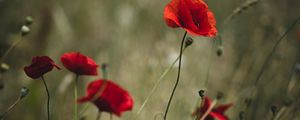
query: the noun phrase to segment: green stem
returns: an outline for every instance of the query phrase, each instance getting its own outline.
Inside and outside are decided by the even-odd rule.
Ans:
[[[47,116],[48,120],[50,120],[50,95],[49,90],[47,86],[46,82],[43,76],[41,77],[47,93],[47,112],[48,118]]]
[[[273,117],[273,120],[279,120],[282,115],[286,109],[286,107],[282,107],[284,108],[281,108],[277,114]]]
[[[101,116],[102,112],[100,110],[97,115],[96,120],[100,120],[101,118]]]
[[[6,111],[1,115],[0,116],[0,120],[4,120],[4,119],[9,112],[20,102],[22,98],[19,97]]]
[[[17,44],[21,42],[19,41],[22,41],[23,37],[21,34],[21,38],[13,42],[13,43],[5,52],[1,57],[0,59],[0,63],[2,63],[10,52],[14,49]]]
[[[264,71],[268,64],[271,60],[272,57],[275,52],[275,50],[276,50],[278,46],[286,35],[289,33],[298,22],[300,19],[300,17],[298,17],[293,23],[285,32],[276,42],[272,48],[272,49],[270,53],[267,58],[263,64],[263,65],[255,81],[254,86],[256,86],[261,77],[264,72]]]
[[[77,114],[78,108],[77,104],[78,90],[78,83],[79,75],[76,74],[76,76],[74,86],[74,120],[78,120],[78,115]]]
[[[183,49],[185,38],[187,34],[187,32],[186,30],[182,39],[180,48],[179,63],[178,72],[176,82],[173,89],[167,105],[167,107],[165,111],[164,118],[164,120],[167,120],[167,116],[169,109],[171,103],[177,87],[180,79],[181,68],[182,56]]]

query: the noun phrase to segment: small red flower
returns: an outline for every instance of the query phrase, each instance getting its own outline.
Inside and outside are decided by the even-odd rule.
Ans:
[[[181,27],[185,29],[188,32],[192,34],[203,36],[212,37],[216,35],[217,31],[216,26],[216,22],[215,18],[213,14],[208,8],[207,4],[202,0],[173,0],[169,3],[168,3],[164,10],[164,18],[168,26],[174,28]]]
[[[32,58],[32,62],[30,66],[28,66],[24,67],[24,72],[25,70],[26,75],[34,79],[41,77],[42,75],[50,71],[55,67],[58,69],[60,69],[60,67],[59,66],[55,64],[53,60],[47,56],[37,56]]]
[[[226,110],[230,108],[233,104],[223,104],[225,105],[220,105],[212,109],[211,112],[209,112],[208,116],[204,119],[207,120],[216,120],[214,119],[221,120],[229,120],[229,119],[224,113]],[[209,108],[211,105],[212,101],[207,97],[205,97],[203,106],[202,106],[198,108],[197,109],[192,115],[195,116],[196,116],[196,115],[201,117]]]
[[[66,68],[72,72],[73,72],[78,75],[97,75],[97,71],[98,65],[90,58],[81,54],[82,53],[76,52],[69,52],[71,53],[66,53],[61,56],[61,61]]]
[[[78,100],[79,103],[92,102],[94,103],[99,110],[100,111],[102,111],[112,113],[120,117],[122,112],[132,110],[133,106],[133,100],[129,93],[118,85],[112,82],[113,81],[107,81],[100,79],[101,80],[96,80],[90,83],[89,84],[87,90],[87,96],[85,96],[79,99]],[[99,95],[99,91],[101,87],[105,87],[103,90],[102,94],[100,93],[102,95]]]

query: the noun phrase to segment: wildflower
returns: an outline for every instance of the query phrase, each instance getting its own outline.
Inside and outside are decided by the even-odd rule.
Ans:
[[[52,70],[53,68],[54,67],[58,69],[60,69],[60,67],[59,66],[55,64],[53,60],[47,56],[37,56],[32,58],[32,64],[29,66],[24,67],[24,72],[25,70],[26,75],[34,79],[38,78],[42,76],[46,73]]]
[[[214,119],[221,120],[229,120],[229,119],[224,113],[226,110],[232,106],[232,104],[223,104],[225,105],[220,105],[216,107],[215,107],[210,111],[208,115],[205,119],[206,120],[216,120]],[[212,101],[207,97],[204,98],[204,102],[203,106],[200,107],[196,109],[196,111],[191,115],[196,116],[197,116],[201,117],[210,107],[212,103]]]
[[[215,18],[213,14],[208,8],[207,4],[202,0],[173,0],[169,3],[168,3],[164,10],[164,18],[168,26],[174,28],[180,27],[184,29],[191,34],[203,36],[212,37],[216,36],[217,31],[216,26],[216,22]]]
[[[69,52],[71,53],[66,53],[61,56],[61,61],[66,68],[72,72],[73,72],[78,75],[95,75],[99,74],[97,72],[98,65],[90,58],[81,54],[82,53],[76,52]]]
[[[132,110],[133,106],[133,100],[129,93],[118,85],[114,83],[111,81],[100,79],[89,83],[87,90],[87,95],[83,97],[78,99],[77,101],[80,103],[90,102],[94,103],[99,110],[100,111],[111,113],[112,113],[118,116],[121,116],[122,112]],[[99,93],[100,90],[103,89],[103,91]]]

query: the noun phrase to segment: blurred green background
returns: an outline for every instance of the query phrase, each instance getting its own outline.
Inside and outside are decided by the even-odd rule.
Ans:
[[[24,74],[23,67],[30,64],[32,56],[43,55],[48,55],[60,65],[59,57],[65,52],[78,51],[92,58],[99,64],[109,63],[109,78],[127,89],[133,97],[135,102],[133,111],[124,113],[121,118],[114,117],[114,120],[131,120],[149,93],[155,82],[163,71],[175,60],[179,53],[180,40],[184,32],[184,29],[174,29],[167,27],[163,19],[163,9],[170,0],[27,0],[0,0],[0,54],[4,53],[14,41],[20,39],[19,32],[26,16],[31,15],[34,20],[30,34],[24,38],[8,56],[4,62],[12,66],[9,71],[1,75],[1,81],[5,86],[0,92],[0,113],[4,112],[18,97],[20,88],[25,85],[31,90],[30,94],[7,116],[6,120],[46,120],[46,96],[42,81],[38,80],[32,80]],[[293,68],[295,63],[299,62],[299,39],[295,38],[300,25],[295,25],[294,29],[287,35],[276,50],[261,79],[258,84],[255,97],[251,96],[252,86],[257,75],[275,43],[300,14],[300,1],[292,0],[259,0],[257,4],[244,11],[228,23],[220,32],[225,53],[220,57],[215,54],[219,46],[214,46],[211,38],[191,36],[194,40],[194,44],[187,49],[184,54],[181,80],[177,90],[169,112],[168,120],[192,120],[191,114],[194,110],[199,99],[198,91],[206,88],[206,95],[214,99],[218,92],[225,94],[220,103],[233,103],[234,105],[226,114],[233,120],[239,119],[240,112],[244,111],[246,120],[267,120],[272,118],[271,106],[276,105],[278,109],[286,107],[281,120],[300,120],[299,104],[300,90],[299,74]],[[54,70],[45,76],[51,91],[51,116],[53,120],[71,120],[73,113],[73,89],[72,82],[75,76],[64,68],[62,71]],[[153,120],[154,116],[164,112],[172,88],[176,78],[177,68],[176,65],[159,86],[156,92],[139,116],[138,120]],[[219,0],[205,0],[214,13],[217,20],[217,25],[220,29],[226,17],[231,14],[233,10],[242,5],[247,0],[233,0],[229,1]],[[88,82],[101,77],[101,75],[96,77],[80,77],[80,85],[79,96],[83,96]],[[87,111],[83,113],[87,120],[95,120],[97,110],[91,103]],[[245,98],[251,98],[251,104],[246,108]],[[284,106],[285,100],[292,100],[292,105]],[[108,119],[110,114],[103,114],[102,120]],[[208,75],[209,82],[207,86],[203,85]],[[85,105],[80,105],[81,111]],[[156,119],[163,120],[162,116]]]

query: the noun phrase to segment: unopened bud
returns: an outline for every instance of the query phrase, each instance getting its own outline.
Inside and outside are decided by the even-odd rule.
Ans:
[[[0,68],[0,72],[3,73],[9,70],[10,68],[10,66],[9,65],[5,63],[1,63]]]
[[[193,39],[191,37],[187,37],[185,41],[185,47],[187,47],[193,44]]]
[[[275,117],[277,111],[277,107],[274,105],[272,105],[271,108],[272,113]]]
[[[202,98],[206,95],[204,95],[205,91],[203,90],[199,90],[198,93],[201,98]]]
[[[217,56],[219,56],[223,55],[224,49],[224,47],[223,46],[219,46],[217,49],[216,54],[217,52]]]
[[[23,25],[21,29],[21,33],[23,37],[24,36],[26,35],[30,32],[30,28],[28,26],[24,25]]]
[[[25,87],[23,87],[20,92],[20,99],[23,99],[27,94],[28,96],[29,90],[29,89]]]
[[[25,20],[25,25],[30,26],[33,22],[33,20],[31,16],[27,16]]]

